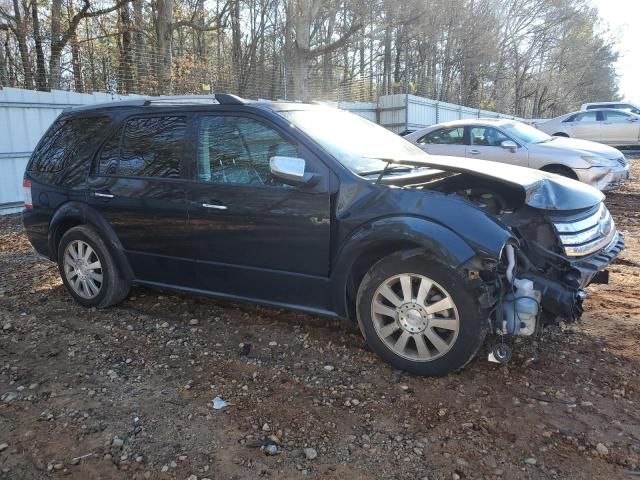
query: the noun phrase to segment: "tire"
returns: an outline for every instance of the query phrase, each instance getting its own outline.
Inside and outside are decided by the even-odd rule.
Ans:
[[[422,376],[443,376],[462,368],[473,359],[484,341],[488,323],[482,314],[465,277],[459,272],[434,259],[421,254],[411,255],[406,252],[398,252],[384,258],[375,264],[364,277],[359,287],[356,306],[359,325],[368,345],[388,363],[398,369]],[[403,291],[405,286],[410,284],[410,301]],[[435,304],[445,307],[451,304],[451,308],[432,311]],[[391,295],[384,286],[387,285],[397,297],[390,302]],[[406,281],[407,274],[412,282]],[[419,342],[424,344],[418,349]]]
[[[566,177],[571,179],[578,180],[578,178],[574,171],[567,167],[559,166],[551,166],[547,167],[543,167],[541,170],[546,172],[555,174]]]
[[[66,288],[76,302],[85,307],[105,308],[120,302],[129,294],[130,284],[122,278],[111,254],[105,243],[94,229],[86,225],[82,225],[71,228],[63,235],[58,246],[58,264],[61,277]]]
[[[559,132],[552,135],[558,137],[570,138],[569,135],[563,132]]]

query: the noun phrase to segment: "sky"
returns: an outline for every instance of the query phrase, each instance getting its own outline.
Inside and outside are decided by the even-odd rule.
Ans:
[[[616,65],[616,69],[619,76],[619,86],[620,94],[627,100],[640,104],[640,0],[591,0],[592,4],[598,9],[601,17],[608,29],[609,34],[613,39],[617,39],[617,46],[620,57]]]

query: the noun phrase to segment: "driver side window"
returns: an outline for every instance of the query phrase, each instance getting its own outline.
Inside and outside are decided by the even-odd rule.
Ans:
[[[481,146],[490,146],[495,147],[500,146],[503,141],[511,139],[505,135],[500,131],[492,127],[474,127],[470,129],[470,137],[472,145]]]
[[[605,111],[605,117],[606,121],[613,122],[620,122],[627,121],[632,116],[624,112],[618,111]]]
[[[199,127],[197,148],[198,166],[198,180],[216,183],[259,185],[289,187],[274,177],[270,172],[269,159],[274,156],[283,156],[298,157],[297,147],[284,139],[278,132],[259,121],[243,117],[221,115],[202,117]]]

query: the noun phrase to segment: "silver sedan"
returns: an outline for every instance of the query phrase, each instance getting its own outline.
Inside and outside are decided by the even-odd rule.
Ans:
[[[640,145],[640,116],[628,111],[612,109],[591,109],[586,111],[573,112],[547,121],[536,124],[537,128],[551,135],[589,140],[615,146],[631,146]]]
[[[521,122],[503,119],[480,119],[476,120],[462,120],[435,125],[410,133],[405,138],[431,154],[474,158],[518,165],[538,169],[576,179],[602,190],[614,189],[629,178],[629,165],[623,154],[615,148],[589,141],[551,136]]]

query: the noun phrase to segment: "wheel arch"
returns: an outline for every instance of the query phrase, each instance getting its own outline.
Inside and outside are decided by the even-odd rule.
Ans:
[[[540,168],[540,170],[550,173],[557,173],[554,171],[561,171],[565,173],[568,177],[573,179],[578,180],[578,177],[573,169],[564,164],[550,163]]]
[[[101,236],[110,252],[113,256],[119,271],[125,280],[130,280],[134,278],[133,270],[125,254],[124,249],[120,241],[115,232],[104,217],[96,210],[84,203],[71,201],[64,204],[56,210],[51,219],[49,226],[48,241],[50,250],[52,253],[52,260],[57,261],[57,256],[59,243],[65,233],[72,228],[81,225],[87,225],[95,229]]]
[[[435,255],[444,263],[452,268],[458,268],[477,255],[476,251],[459,235],[439,224],[418,217],[390,217],[373,222],[360,228],[347,239],[336,257],[334,274],[332,276],[332,292],[334,308],[339,315],[355,323],[355,302],[358,287],[363,277],[372,266],[386,256],[403,251],[409,256]]]

